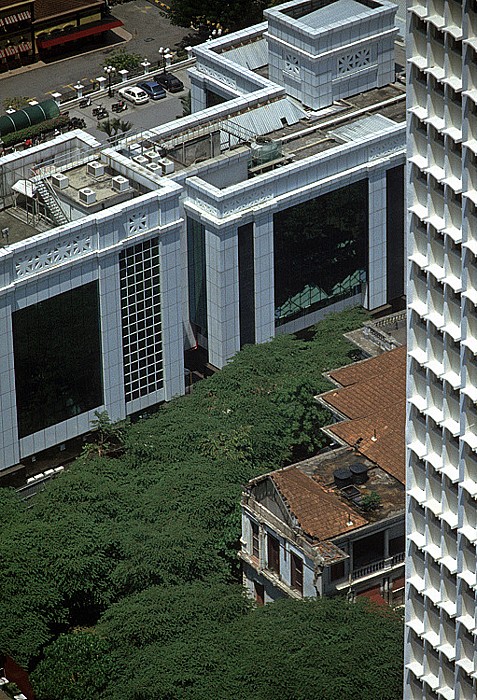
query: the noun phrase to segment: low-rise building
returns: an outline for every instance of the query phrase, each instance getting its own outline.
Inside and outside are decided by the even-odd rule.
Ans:
[[[331,373],[335,382],[343,387],[320,396],[323,402],[345,419],[326,428],[342,446],[289,467],[275,471],[250,481],[242,495],[242,559],[244,582],[250,594],[261,604],[283,596],[296,597],[314,597],[339,593],[355,596],[366,595],[379,602],[399,605],[403,604],[405,543],[404,530],[405,490],[404,482],[405,348],[403,347]]]

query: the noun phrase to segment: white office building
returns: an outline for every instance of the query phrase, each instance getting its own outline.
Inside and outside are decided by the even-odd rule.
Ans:
[[[476,697],[476,625],[477,459],[477,312],[477,26],[477,6],[475,2],[411,0],[408,4],[408,203],[408,382],[407,483],[408,492],[407,525],[407,596],[406,611],[405,698],[420,699],[471,700]]]
[[[388,308],[404,294],[404,227],[405,85],[395,78],[394,50],[396,5],[384,0],[293,1],[266,11],[264,23],[194,48],[195,64],[190,70],[192,114],[104,147],[80,130],[22,152],[0,158],[0,229],[8,229],[0,255],[0,330],[3,350],[0,389],[0,431],[2,442],[0,471],[7,469],[87,431],[96,410],[107,410],[112,419],[123,418],[184,392],[184,349],[201,347],[209,364],[221,369],[245,343],[265,342],[276,334],[298,331],[319,320],[326,313],[362,303],[368,309]]]

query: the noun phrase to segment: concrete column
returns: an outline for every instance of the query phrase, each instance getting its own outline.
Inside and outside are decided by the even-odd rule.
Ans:
[[[129,71],[126,69],[122,69],[118,71],[119,76],[120,75],[122,84],[128,80]]]
[[[365,308],[372,310],[381,306],[387,302],[387,273],[386,264],[387,256],[386,233],[386,173],[384,169],[369,171],[369,248],[368,259],[368,281],[364,304]]]
[[[112,421],[124,419],[126,415],[124,390],[121,306],[119,268],[119,260],[116,252],[100,258],[99,279],[99,289],[101,316],[101,331],[102,353],[104,405]]]
[[[20,455],[16,409],[15,379],[13,361],[13,338],[11,314],[12,306],[10,295],[5,295],[0,302],[0,335],[3,354],[0,372],[0,384],[2,388],[0,395],[0,437],[2,448],[0,452],[0,471],[20,462]]]
[[[96,79],[96,81],[98,85],[98,91],[103,91],[101,90],[105,89],[106,79],[104,76],[98,76]]]
[[[222,368],[240,348],[239,317],[238,245],[238,239],[236,226],[228,228],[214,230],[206,227],[205,233],[206,257],[207,313],[209,362],[216,367]]]
[[[159,238],[160,256],[161,312],[162,338],[165,400],[169,400],[175,396],[185,394],[184,357],[182,313],[180,227],[162,234]]]
[[[76,91],[76,98],[80,99],[81,97],[82,99],[84,86],[79,81],[77,84],[73,86]]]
[[[255,219],[254,228],[254,267],[255,289],[255,331],[256,343],[266,342],[275,336],[274,272],[273,213],[264,213]]]
[[[151,64],[146,58],[140,65],[143,67],[144,75],[147,75],[149,72]]]

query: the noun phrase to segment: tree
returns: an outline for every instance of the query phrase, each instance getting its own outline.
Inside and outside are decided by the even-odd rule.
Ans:
[[[198,384],[190,396],[175,399],[148,418],[126,427],[113,424],[106,413],[98,413],[93,426],[94,446],[25,506],[14,493],[0,491],[0,589],[2,593],[1,649],[26,666],[37,667],[36,681],[48,699],[50,674],[54,676],[53,659],[59,657],[58,668],[78,669],[76,657],[84,658],[73,630],[79,626],[91,628],[106,643],[116,671],[102,689],[77,670],[73,687],[68,689],[65,675],[54,700],[82,688],[87,699],[92,685],[99,700],[139,700],[154,697],[189,699],[243,697],[306,700],[308,691],[325,700],[331,697],[325,687],[334,673],[333,697],[349,697],[338,654],[353,665],[354,698],[392,698],[372,669],[372,662],[389,674],[391,689],[400,668],[400,655],[396,651],[396,623],[376,612],[358,615],[351,606],[316,608],[295,602],[252,611],[241,590],[236,554],[240,536],[240,492],[247,480],[316,450],[321,443],[317,428],[329,419],[316,405],[312,396],[330,387],[322,372],[350,361],[353,349],[341,335],[361,325],[366,313],[353,310],[326,318],[302,339],[283,335],[264,345],[245,347],[221,372]],[[263,649],[260,664],[271,688],[256,670],[256,648]],[[68,637],[56,648],[51,641],[66,631]],[[110,445],[121,447],[112,457]],[[291,650],[289,664],[282,649]],[[363,647],[370,660],[362,659]],[[360,668],[365,679],[361,688]]]
[[[2,102],[3,107],[5,110],[11,108],[15,110],[19,110],[28,105],[32,98],[24,96],[15,96],[13,97],[5,98]]]
[[[97,700],[99,693],[107,686],[114,674],[109,643],[91,631],[80,630],[67,634],[63,634],[46,648],[44,656],[32,675],[31,679],[37,700],[57,700],[61,698],[65,700]]]
[[[101,131],[105,132],[110,140],[114,138],[119,132],[124,133],[128,131],[132,128],[132,124],[130,122],[116,118],[108,119],[104,121],[99,122],[97,128]]]
[[[121,48],[112,52],[107,63],[118,71],[123,69],[128,70],[135,68],[140,65],[141,61],[143,60],[140,54],[126,52],[126,50]]]

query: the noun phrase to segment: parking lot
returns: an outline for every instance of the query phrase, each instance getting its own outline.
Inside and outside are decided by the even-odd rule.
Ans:
[[[39,64],[0,74],[0,112],[4,101],[10,97],[24,96],[30,99],[44,100],[54,92],[68,93],[78,81],[87,86],[94,82],[98,76],[104,75],[104,67],[108,62],[108,58],[115,49],[123,48],[128,52],[137,54],[148,59],[152,67],[157,67],[160,59],[159,48],[169,48],[174,51],[178,49],[181,42],[188,35],[189,30],[173,26],[160,12],[157,6],[145,0],[135,0],[112,8],[112,14],[123,22],[123,27],[119,28],[110,39],[115,42],[103,47],[68,58],[62,59],[49,64]]]
[[[166,98],[155,101],[151,100],[146,105],[137,105],[127,102],[127,110],[119,113],[112,112],[111,105],[115,103],[121,98],[115,93],[111,98],[106,96],[95,101],[92,106],[82,108],[76,107],[68,112],[70,116],[84,119],[86,123],[86,130],[100,141],[106,140],[108,135],[97,128],[98,122],[92,113],[93,108],[101,104],[107,109],[109,119],[117,117],[130,123],[132,127],[131,131],[141,131],[151,127],[166,123],[183,115],[183,109],[180,97],[184,95],[190,85],[187,75],[187,71],[183,70],[176,73],[185,85],[186,91],[173,95],[168,92]]]

